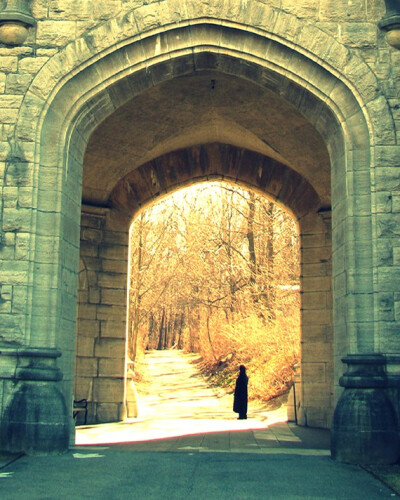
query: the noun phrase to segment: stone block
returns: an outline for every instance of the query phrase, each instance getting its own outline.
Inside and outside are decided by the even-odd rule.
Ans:
[[[73,39],[75,35],[75,21],[62,21],[47,20],[37,22],[37,43],[40,45],[50,47],[59,46],[59,47],[63,46]]]
[[[296,0],[294,3],[293,0],[282,0],[281,8],[300,18],[308,18],[316,16],[318,12],[318,3],[314,0]]]
[[[121,305],[125,306],[127,302],[127,294],[126,290],[110,289],[101,289],[101,304],[117,305]]]
[[[126,274],[104,273],[98,273],[98,283],[100,287],[104,288],[123,289],[126,285]]]
[[[303,327],[302,334],[302,341],[306,343],[309,342],[328,342],[331,337],[331,333],[333,329],[331,325],[308,325]]]
[[[391,192],[387,191],[376,192],[374,201],[375,203],[375,209],[377,213],[385,213],[387,214],[393,212],[400,212],[400,197],[392,196]]]
[[[10,267],[9,261],[4,261],[0,260],[0,271],[1,279],[4,284],[13,285],[23,285],[27,283],[28,272],[29,268],[29,261],[14,261]]]
[[[100,322],[101,333],[101,337],[106,338],[114,338],[125,339],[126,335],[126,325],[125,321],[120,318],[120,320],[105,320]]]
[[[309,343],[302,342],[302,363],[312,363],[314,362],[327,363],[331,362],[332,358],[332,352],[333,346],[329,343],[319,342]]]
[[[393,264],[393,239],[381,239],[377,241],[376,248],[376,257],[378,266],[389,266]]]
[[[41,57],[37,56],[39,57],[25,57],[19,61],[18,68],[21,73],[30,73],[34,75],[39,72],[41,68],[49,59],[48,57]]]
[[[331,285],[332,279],[330,276],[316,277],[309,277],[307,276],[302,278],[301,282],[302,284],[302,289],[304,292],[313,291],[330,291],[332,284]]]
[[[320,363],[316,362],[314,363],[303,363],[301,369],[302,375],[302,379],[306,384],[307,382],[314,383],[326,383],[326,363]]]
[[[121,411],[122,403],[101,403],[96,405],[96,419],[97,423],[101,423],[114,422],[121,420]]]
[[[100,216],[84,212],[85,208],[86,207],[83,207],[83,211],[81,217],[81,222],[82,230],[89,229],[95,229],[100,230],[103,228],[104,224],[104,216]]]
[[[94,354],[94,342],[95,342],[94,338],[81,336],[77,336],[77,355],[80,356],[93,356]]]
[[[327,292],[309,292],[301,294],[301,306],[303,310],[312,309],[316,309],[318,310],[322,309],[326,309],[327,305]]]
[[[79,275],[78,294],[78,307],[80,304],[84,304],[89,303],[89,293],[85,286],[81,288],[82,282],[84,280],[81,280],[81,275]]]
[[[332,255],[332,250],[330,246],[326,246],[322,247],[302,248],[301,259],[303,264],[309,264],[314,263],[325,262],[330,260]]]
[[[99,253],[99,249],[97,245],[93,245],[92,243],[84,241],[81,241],[80,248],[80,252],[81,256],[84,256],[97,257]]]
[[[309,404],[310,405],[322,408],[326,408],[330,406],[332,397],[330,387],[325,383],[313,383],[307,384],[303,382],[303,406],[307,408]]]
[[[128,245],[121,246],[123,245],[114,245],[106,246],[102,245],[100,249],[100,256],[105,259],[122,261],[127,263],[128,259]]]
[[[398,288],[398,284],[400,280],[400,266],[384,267],[383,266],[378,268],[378,274],[377,272],[378,280],[378,290],[381,292],[396,292]]]
[[[98,375],[99,377],[120,378],[124,377],[124,373],[125,361],[124,359],[107,359],[99,358],[99,368]]]
[[[98,361],[96,358],[76,357],[76,377],[96,377],[98,373]]]
[[[97,338],[100,334],[100,322],[96,320],[90,319],[83,319],[78,316],[78,320],[77,329],[78,335],[81,335],[85,337]]]
[[[102,236],[103,236],[101,229],[83,228],[81,229],[81,233],[80,235],[81,241],[85,241],[90,242],[94,244],[100,244],[102,240]]]
[[[88,292],[88,299],[87,299],[90,304],[99,304],[100,302],[100,288],[99,288],[95,286],[90,286]]]
[[[89,271],[101,271],[102,269],[102,260],[96,257],[93,257],[85,255],[86,256],[82,256],[82,261],[84,265],[84,268]]]
[[[376,25],[371,23],[370,24],[362,23],[349,23],[343,25],[340,36],[340,41],[349,47],[366,48],[371,48],[375,47],[377,43],[376,30]]]
[[[385,321],[392,321],[395,319],[394,314],[394,297],[393,293],[378,293],[378,303],[379,319]]]
[[[6,81],[6,74],[4,73],[0,73],[0,92],[2,95],[5,91]]]
[[[5,85],[5,92],[12,94],[24,94],[27,90],[33,78],[33,75],[29,74],[11,73],[7,75]]]
[[[16,56],[2,56],[4,55],[0,56],[0,72],[11,73],[15,73],[17,70],[18,61],[18,57]]]
[[[102,262],[102,268],[105,273],[127,274],[128,269],[128,265],[125,261],[113,260],[104,259],[100,262]]]
[[[305,409],[307,426],[317,428],[326,429],[330,428],[333,410],[328,411],[323,407],[313,407],[309,406]]]
[[[18,116],[18,109],[12,108],[0,108],[0,123],[7,124],[12,124],[16,123]]]
[[[22,102],[23,96],[20,95],[6,94],[1,97],[1,101],[2,107],[7,108],[19,108]]]
[[[78,308],[78,312],[77,314],[78,318],[82,319],[91,320],[96,320],[97,318],[97,306],[92,304],[80,304]]]
[[[93,400],[93,377],[87,377],[78,376],[75,377],[74,392],[74,400],[86,399],[89,401]]]
[[[20,286],[14,285],[12,288],[13,292],[13,296],[12,305],[14,314],[27,314],[28,308],[28,297],[29,293],[24,283]],[[57,294],[57,290],[52,290],[47,293],[48,300],[53,303],[56,298]]]
[[[108,378],[94,379],[93,394],[93,399],[95,402],[108,403],[120,403],[123,401],[124,393],[124,379]]]
[[[113,338],[102,338],[96,339],[95,346],[95,356],[99,358],[108,358],[125,359],[125,339]]]
[[[4,313],[0,315],[0,341],[8,343],[13,343],[18,344],[22,342],[24,338],[24,325],[26,320],[26,316],[22,314]]]
[[[119,320],[122,318],[126,317],[126,305],[98,305],[97,308],[97,319],[102,320],[109,320],[107,319],[115,320]]]
[[[108,230],[104,232],[104,242],[107,244],[114,245],[127,246],[129,243],[129,234],[126,232],[120,232]]]
[[[328,264],[326,263],[306,264],[302,263],[301,268],[301,274],[303,277],[307,276],[309,277],[326,276],[330,274],[330,266],[326,265]]]
[[[328,309],[319,309],[311,310],[313,309],[301,310],[302,325],[317,324],[332,324],[332,311]]]

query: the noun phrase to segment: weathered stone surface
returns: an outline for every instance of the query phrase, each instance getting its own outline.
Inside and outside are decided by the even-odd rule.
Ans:
[[[114,378],[112,377],[121,378],[122,375],[123,377],[125,364],[123,359],[118,360],[114,359],[105,359],[99,358],[99,377],[109,377]]]
[[[122,403],[103,403],[96,405],[96,417],[98,420],[98,422],[113,422],[121,420],[121,411]]]
[[[81,227],[76,387],[89,381],[78,371],[93,370],[99,355],[115,352],[110,339],[118,340],[118,369],[114,372],[109,358],[100,358],[105,374],[115,377],[123,358],[127,259],[128,225],[139,209],[170,190],[216,175],[257,188],[290,208],[298,216],[301,229],[305,382],[325,366],[325,383],[308,392],[303,402],[306,424],[329,426],[333,377],[331,293],[333,282],[336,379],[340,371],[340,354],[374,345],[398,351],[398,290],[400,189],[398,132],[400,125],[400,52],[388,47],[376,24],[384,16],[384,2],[317,0],[178,1],[112,0],[31,0],[30,5],[38,23],[21,47],[0,47],[0,183],[2,187],[0,247],[2,295],[0,314],[1,342],[47,341],[73,347],[77,287],[76,282],[81,184],[85,203]],[[99,400],[90,404],[91,419],[99,421],[119,418],[123,385],[118,385],[119,402]],[[333,234],[320,215],[332,207]],[[210,110],[210,73],[216,81]],[[73,369],[68,366],[65,380],[73,380]],[[82,357],[90,359],[90,369],[84,366]],[[59,304],[49,315],[49,304]]]
[[[109,358],[124,359],[125,353],[125,340],[114,338],[102,338],[97,340],[95,346],[95,357]]]
[[[123,387],[124,383],[123,379],[109,378],[94,379],[93,394],[94,401],[98,402],[111,403],[120,403],[122,398],[121,397],[123,394]]]

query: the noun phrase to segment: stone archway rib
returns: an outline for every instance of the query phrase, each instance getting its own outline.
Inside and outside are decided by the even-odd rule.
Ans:
[[[197,146],[173,152],[153,160],[132,171],[119,182],[111,194],[110,201],[112,206],[116,206],[125,213],[129,213],[132,217],[143,207],[163,195],[187,185],[215,178],[245,185],[263,193],[290,209],[299,219],[310,211],[317,211],[322,208],[317,194],[311,185],[296,172],[275,160],[242,148],[237,148],[231,145],[215,143]]]

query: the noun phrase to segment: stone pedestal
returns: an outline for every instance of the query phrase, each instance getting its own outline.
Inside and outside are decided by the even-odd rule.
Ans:
[[[62,373],[56,366],[56,359],[62,354],[55,349],[29,348],[5,348],[1,350],[2,362],[2,382],[4,393],[9,395],[4,405],[0,433],[2,450],[16,453],[37,454],[62,453],[67,451],[69,442],[69,433],[68,412],[64,397],[58,387],[58,383],[62,378]],[[4,370],[8,366],[9,370]]]
[[[386,357],[380,354],[372,354],[368,355],[349,355],[341,361],[348,365],[347,372],[340,378],[340,385],[345,389],[335,409],[331,431],[331,450],[332,458],[341,462],[355,464],[387,464],[394,463],[398,460],[400,453],[400,444],[395,412],[393,407],[385,392],[388,385],[386,373]]]

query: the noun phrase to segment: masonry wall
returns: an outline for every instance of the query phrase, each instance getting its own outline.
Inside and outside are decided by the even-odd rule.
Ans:
[[[55,347],[56,339],[50,337],[51,329],[37,316],[35,329],[32,325],[32,314],[38,296],[32,298],[32,280],[35,272],[42,272],[49,289],[48,297],[49,309],[61,307],[57,302],[57,287],[60,283],[74,295],[76,277],[71,269],[61,275],[55,265],[50,264],[52,254],[61,248],[59,225],[64,223],[65,235],[69,232],[68,220],[60,221],[60,189],[54,189],[55,161],[45,157],[41,165],[40,187],[37,183],[35,140],[39,117],[48,104],[38,85],[31,88],[42,105],[32,105],[27,116],[22,116],[21,107],[32,81],[42,68],[69,43],[84,33],[90,45],[92,30],[122,12],[133,12],[133,19],[141,29],[155,27],[154,12],[176,12],[177,24],[182,11],[188,19],[203,15],[218,17],[229,2],[219,0],[211,1],[92,0],[34,0],[29,4],[37,23],[24,44],[16,47],[0,45],[0,179],[1,201],[0,254],[0,343],[7,346],[30,345]],[[338,239],[344,239],[343,230],[369,225],[374,239],[369,242],[373,253],[374,290],[366,289],[370,296],[363,309],[354,310],[353,330],[372,332],[375,350],[385,352],[398,352],[400,309],[400,247],[399,243],[400,185],[399,181],[400,151],[398,134],[400,119],[400,53],[388,45],[377,25],[385,10],[383,1],[377,0],[246,0],[232,0],[232,13],[244,8],[256,25],[264,27],[258,16],[263,5],[273,6],[279,13],[279,32],[283,38],[295,39],[303,26],[316,26],[350,50],[344,57],[358,56],[375,74],[377,81],[365,80],[362,69],[344,76],[360,103],[362,93],[376,93],[376,100],[368,104],[372,118],[369,124],[374,147],[370,158],[354,144],[354,154],[360,171],[354,183],[338,183],[336,199],[355,192],[359,194],[351,208],[337,205],[334,213],[351,221],[346,227],[333,224]],[[112,401],[113,384],[121,386],[121,377],[115,376],[115,369],[105,370],[106,365],[120,366],[124,334],[120,328],[107,328],[123,314],[120,303],[124,288],[122,273],[106,266],[126,266],[126,244],[114,243],[104,222],[97,227],[99,214],[90,213],[82,227],[82,251],[79,317],[81,340],[78,346],[77,377],[82,383],[76,390],[75,398],[87,397],[90,388],[95,406],[104,388],[107,407],[91,409],[93,418],[101,411],[115,417],[122,401]],[[335,241],[336,259],[335,291],[343,290],[343,298],[355,272],[366,267],[363,254],[352,255],[352,263],[346,262],[345,247],[341,253],[340,241]],[[354,352],[369,347],[354,339],[350,345],[340,336],[346,325],[341,324],[349,303],[335,303],[335,335],[339,334],[337,358],[349,347]],[[304,366],[305,370],[314,370],[319,381],[330,363],[326,355],[321,366]],[[376,323],[362,321],[363,313],[373,309]],[[388,104],[392,121],[383,122],[381,111]],[[46,252],[34,253],[39,241],[47,240]],[[314,272],[319,262],[304,262],[306,272]],[[53,74],[47,84],[58,82],[59,74]],[[96,269],[100,272],[92,283],[88,281]],[[99,377],[100,361],[107,377]],[[17,120],[26,124],[15,133]],[[327,287],[322,290],[327,304],[329,291]],[[34,215],[40,200],[40,218]],[[6,0],[0,0],[0,11],[6,4]],[[315,47],[321,58],[324,49]],[[120,29],[114,22],[110,31]],[[116,281],[106,283],[111,274]],[[111,251],[106,256],[103,252],[106,247]],[[362,199],[365,192],[372,198]],[[58,187],[65,179],[57,179]],[[326,270],[324,265],[318,280]],[[97,47],[91,46],[95,56]],[[116,344],[118,355],[113,355]]]
[[[318,214],[311,214],[300,220],[301,236],[301,328],[302,332],[301,345],[301,406],[297,410],[298,422],[302,425],[324,428],[330,427],[334,406],[333,333],[332,300],[332,249],[331,214],[329,211]]]
[[[14,129],[24,95],[37,72],[55,54],[70,41],[121,12],[139,8],[144,2],[148,5],[146,23],[151,19],[151,11],[166,2],[131,0],[86,1],[82,0],[33,0],[31,4],[32,13],[37,21],[37,28],[31,30],[27,40],[22,46],[13,47],[0,44],[0,186],[2,198],[2,218],[0,231],[0,270],[2,277],[0,296],[0,311],[2,327],[0,338],[5,342],[23,343],[28,335],[29,300],[25,284],[30,271],[30,257],[32,226],[32,211],[36,204],[33,193],[33,151],[25,150],[18,153]],[[380,87],[389,103],[396,124],[400,123],[400,108],[399,104],[400,86],[399,70],[400,52],[389,47],[376,24],[385,12],[383,0],[356,0],[352,2],[331,0],[320,1],[314,0],[272,0],[265,3],[297,17],[322,29],[363,58],[375,73],[380,83]],[[375,306],[387,338],[382,345],[383,350],[392,350],[397,346],[399,298],[396,285],[400,271],[397,239],[399,186],[397,181],[399,164],[399,147],[396,142],[391,144],[391,149],[381,148],[376,150],[376,180],[374,207],[378,216],[376,228],[379,242],[376,248],[375,259],[379,269],[377,278],[380,290]],[[20,155],[20,163],[9,165],[8,158]],[[217,15],[221,2],[215,0],[213,10]],[[246,9],[256,8],[257,2],[246,2]],[[186,6],[189,13],[191,2],[179,3]],[[200,13],[202,2],[196,1],[197,7]],[[5,0],[1,0],[0,9],[5,6]]]
[[[88,410],[88,423],[107,422],[121,420],[123,413],[124,379],[125,358],[127,282],[128,256],[128,234],[114,227],[108,228],[109,210],[92,207],[83,207],[81,226],[81,249],[77,319],[77,346],[76,355],[74,397],[77,400],[85,398],[89,401]],[[83,415],[80,413],[78,423],[82,421]]]
[[[148,4],[147,15],[151,19],[151,8],[156,9],[165,2],[109,0],[95,1],[73,0],[32,0],[31,5],[32,13],[37,21],[37,28],[32,29],[26,43],[16,47],[0,45],[0,177],[2,200],[2,217],[0,239],[0,270],[2,277],[0,296],[0,314],[3,327],[0,336],[5,342],[24,342],[27,334],[27,318],[29,314],[25,283],[29,273],[32,223],[31,218],[35,203],[33,195],[33,151],[21,150],[21,164],[7,165],[8,158],[16,153],[14,130],[23,98],[34,77],[43,65],[67,43],[120,12],[139,8],[144,3]],[[385,12],[384,1],[374,0],[335,1],[303,0],[272,0],[265,3],[292,14],[319,27],[361,56],[375,72],[382,90],[390,105],[396,123],[400,123],[400,108],[399,104],[400,86],[399,70],[400,52],[389,47],[376,25]],[[378,278],[381,291],[376,303],[386,333],[390,339],[384,349],[390,350],[397,340],[398,294],[393,287],[400,269],[396,236],[399,190],[397,179],[398,155],[393,149],[398,145],[392,144],[391,152],[384,148],[377,150],[376,160],[377,164],[375,208],[380,217],[377,226],[380,247],[376,249],[376,260],[381,269]],[[246,8],[250,9],[258,2],[246,2]],[[215,1],[214,12],[218,13],[220,2]],[[196,1],[197,8],[201,11],[202,2]],[[5,6],[5,0],[1,0],[0,9]],[[188,11],[191,2],[187,1]]]

